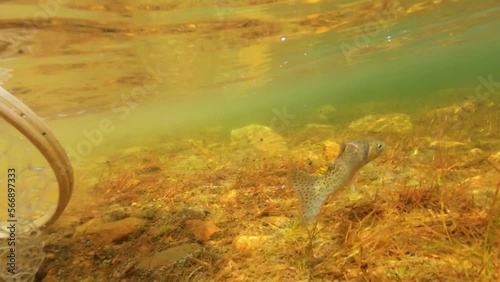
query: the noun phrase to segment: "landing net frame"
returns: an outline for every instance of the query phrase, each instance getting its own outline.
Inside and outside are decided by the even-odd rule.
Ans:
[[[6,90],[0,87],[0,116],[21,133],[36,147],[50,165],[55,175],[59,189],[57,205],[40,217],[32,221],[36,228],[43,229],[54,223],[60,216],[66,207],[71,197],[73,191],[74,179],[73,170],[68,156],[54,135],[38,115],[37,115],[23,103]]]

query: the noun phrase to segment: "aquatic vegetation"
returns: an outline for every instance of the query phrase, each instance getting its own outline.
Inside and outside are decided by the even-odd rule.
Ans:
[[[288,156],[265,150],[257,130],[241,139],[211,141],[205,134],[203,140],[167,140],[153,148],[122,152],[104,162],[108,167],[93,189],[99,196],[90,215],[76,219],[77,231],[74,235],[71,226],[64,225],[65,218],[79,217],[80,213],[69,210],[54,229],[46,251],[54,257],[44,263],[41,273],[57,268],[59,277],[108,277],[130,281],[169,279],[173,281],[252,281],[255,276],[265,280],[454,280],[495,280],[498,274],[500,216],[498,168],[487,160],[497,153],[488,146],[480,146],[482,154],[472,155],[468,153],[476,146],[470,141],[461,141],[458,146],[444,130],[442,135],[429,135],[428,123],[416,119],[413,132],[405,134],[386,132],[372,135],[377,139],[383,137],[386,147],[379,157],[359,171],[355,179],[358,192],[356,200],[351,200],[349,188],[338,192],[322,208],[320,219],[313,228],[305,229],[300,223],[300,209],[295,193],[287,184],[288,168],[299,166],[318,175],[326,172],[337,142],[352,139],[355,133],[349,132],[334,139],[327,135],[309,142],[302,141],[314,134],[314,126],[299,132],[288,132],[277,142],[270,140],[268,146],[278,146],[283,150],[283,141],[289,146]],[[112,228],[124,233],[106,232],[97,240],[92,239],[97,229],[104,228],[103,222],[110,222]],[[268,137],[274,134],[265,129],[261,132]],[[133,222],[137,228],[126,227],[128,221]],[[61,243],[68,235],[71,243]]]

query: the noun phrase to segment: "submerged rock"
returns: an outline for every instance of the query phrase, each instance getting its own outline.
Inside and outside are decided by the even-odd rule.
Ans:
[[[115,243],[120,243],[133,235],[139,233],[145,224],[144,220],[137,218],[130,217],[124,219],[112,222],[103,222],[97,219],[93,219],[82,225],[77,228],[73,236],[74,239],[78,239],[83,236],[87,237],[91,240],[102,244]]]
[[[209,240],[212,235],[221,230],[211,221],[206,221],[194,219],[195,220],[187,220],[185,224],[186,224],[186,230],[194,235],[195,239],[199,241],[205,241]]]
[[[461,119],[469,116],[477,111],[478,107],[478,103],[469,100],[462,103],[457,103],[446,107],[440,108],[431,113],[433,115],[437,117],[443,118],[447,117],[451,121],[457,121]]]
[[[231,140],[234,145],[244,147],[253,148],[262,153],[269,155],[273,155],[286,153],[288,149],[287,143],[285,141],[282,136],[275,132],[270,128],[265,126],[253,124],[253,125],[246,126],[241,128],[235,129],[231,131]]]
[[[413,127],[411,120],[409,115],[397,113],[381,115],[369,115],[354,121],[349,125],[349,129],[356,132],[360,132],[367,133],[365,132],[384,133],[408,133],[412,131]]]
[[[340,147],[341,147],[338,143],[328,140],[327,140],[323,142],[323,153],[326,159],[328,160],[332,160],[336,158],[340,151]]]
[[[195,220],[193,219],[200,220],[200,221],[205,220],[206,217],[209,212],[207,211],[199,210],[188,208],[181,208],[183,209],[176,210],[172,216],[175,218],[185,220]]]
[[[122,150],[121,152],[122,156],[128,157],[126,156],[136,155],[147,150],[147,148],[142,146],[132,146],[134,147],[129,147]]]
[[[109,208],[102,216],[102,218],[101,218],[103,222],[112,222],[124,219],[125,218],[129,217],[129,215],[125,207],[123,207],[117,204],[112,204]]]
[[[311,124],[307,124],[304,129],[304,133],[308,135],[332,135],[334,132],[334,126],[326,124],[322,124],[310,123]]]
[[[185,244],[175,247],[170,248],[164,251],[158,252],[151,256],[145,258],[139,263],[137,268],[143,270],[149,270],[157,268],[171,265],[193,257],[200,252],[202,248],[199,244],[195,243],[188,243],[190,244]]]
[[[324,122],[329,120],[333,118],[334,114],[336,113],[336,109],[334,106],[330,105],[326,105],[321,107],[316,110],[314,116],[313,115],[313,120],[315,120],[319,122]]]
[[[247,236],[249,235],[238,235],[233,241],[233,247],[240,251],[254,250],[261,246],[269,239],[269,236],[261,235]]]

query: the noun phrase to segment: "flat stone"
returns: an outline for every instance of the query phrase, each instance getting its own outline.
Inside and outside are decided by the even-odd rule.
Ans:
[[[314,143],[322,142],[322,141],[334,138],[339,135],[338,134],[337,128],[332,125],[328,124],[314,123],[307,123],[299,135],[299,142]]]
[[[328,161],[335,159],[338,154],[339,154],[341,146],[337,143],[329,140],[327,140],[323,142],[323,153],[327,160],[330,160]]]
[[[313,134],[322,134],[320,135],[332,134],[334,133],[335,127],[331,125],[327,124],[321,124],[313,123],[309,123],[308,125],[307,123],[304,129],[305,132]]]
[[[212,235],[221,230],[211,221],[207,221],[199,220],[193,219],[195,220],[187,220],[185,224],[186,224],[186,230],[191,233],[195,236],[196,240],[202,241],[206,241],[209,240]]]
[[[312,119],[320,122],[324,122],[332,119],[337,110],[336,109],[334,106],[330,105],[326,105],[321,107],[316,110],[314,115]]]
[[[117,204],[112,204],[108,209],[102,216],[102,221],[107,222],[112,222],[124,219],[125,218],[129,217],[129,215],[126,210],[126,208],[121,206]]]
[[[119,243],[138,233],[145,226],[144,220],[137,218],[130,217],[124,219],[112,222],[103,222],[97,219],[93,219],[77,228],[73,237],[73,239],[79,239],[82,235],[94,241],[104,244],[115,243]]]
[[[366,133],[366,132],[383,133],[408,133],[412,131],[413,127],[411,120],[409,115],[405,114],[397,113],[381,115],[369,115],[354,121],[350,123],[349,128],[351,131]]]
[[[202,210],[198,210],[187,208],[183,208],[178,210],[175,212],[175,217],[177,217],[180,219],[191,220],[196,219],[201,221],[205,219],[208,212]]]
[[[233,145],[252,148],[258,151],[267,155],[271,155],[280,154],[284,153],[288,151],[288,147],[285,141],[282,136],[275,132],[271,128],[261,125],[254,124],[240,128],[231,131],[231,140]]]
[[[264,243],[269,239],[268,236],[260,235],[238,235],[233,241],[233,247],[240,251],[245,251],[254,250],[261,246]]]
[[[465,118],[476,112],[479,105],[473,101],[468,100],[462,103],[457,103],[446,107],[440,108],[431,113],[433,115],[442,118],[447,117],[451,121],[458,121],[462,118]]]
[[[188,259],[192,257],[198,253],[201,249],[200,245],[196,243],[188,243],[190,244],[185,244],[175,247],[170,248],[164,251],[158,252],[151,256],[145,258],[138,264],[137,268],[141,270],[150,270],[161,267],[171,265],[183,259]]]
[[[123,156],[127,156],[139,154],[141,152],[145,151],[146,148],[142,146],[135,146],[127,148],[126,148],[121,152]]]

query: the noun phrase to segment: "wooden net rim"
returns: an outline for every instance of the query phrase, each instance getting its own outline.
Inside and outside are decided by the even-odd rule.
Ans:
[[[58,201],[56,206],[41,217],[35,220],[34,223],[37,228],[42,229],[54,223],[62,213],[66,207],[72,194],[74,182],[73,169],[66,153],[56,138],[43,121],[35,113],[19,100],[0,86],[0,116],[13,126],[27,138],[31,141],[42,154],[50,165],[57,179],[59,190]]]

